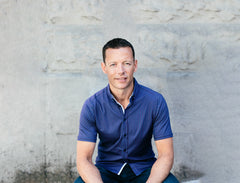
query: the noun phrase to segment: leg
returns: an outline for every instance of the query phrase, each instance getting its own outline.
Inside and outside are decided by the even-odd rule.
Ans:
[[[101,177],[104,183],[119,183],[118,179],[118,175],[115,174],[109,171],[102,167],[98,166],[96,166],[98,169],[101,175]]]
[[[114,174],[101,167],[96,167],[99,169],[102,179],[104,183],[118,183],[117,179],[116,181],[116,176],[118,176]],[[84,183],[84,182],[80,176],[73,182],[76,183]]]
[[[138,176],[131,181],[129,182],[132,183],[145,183],[150,175],[151,169],[150,167],[149,169],[148,169],[143,172]]]
[[[75,183],[83,183],[85,182],[81,179],[80,175],[74,182]]]
[[[148,169],[143,172],[143,173],[138,176],[133,180],[132,179],[131,183],[145,183],[150,175],[151,171],[151,168]],[[179,183],[179,182],[176,178],[172,173],[170,173],[167,178],[162,182],[165,183]]]
[[[176,178],[172,173],[170,173],[167,178],[162,182],[165,183],[179,183],[179,182]]]

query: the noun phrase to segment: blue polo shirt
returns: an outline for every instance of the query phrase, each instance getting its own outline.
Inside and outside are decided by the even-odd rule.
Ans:
[[[80,141],[96,142],[97,134],[99,138],[98,151],[98,155],[96,159],[96,164],[114,173],[118,174],[126,163],[129,164],[135,174],[138,175],[148,168],[152,166],[156,159],[152,149],[151,138],[154,137],[154,140],[158,140],[172,137],[173,136],[170,123],[168,108],[166,102],[161,94],[141,85],[134,79],[134,89],[130,99],[130,103],[124,111],[120,105],[111,94],[109,85],[98,92],[86,100],[82,108],[80,119],[80,123],[78,139]]]

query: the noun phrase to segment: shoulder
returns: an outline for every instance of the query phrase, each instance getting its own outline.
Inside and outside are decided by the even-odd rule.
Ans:
[[[155,100],[153,101],[158,100],[164,100],[164,98],[162,94],[152,89],[142,85],[139,85],[139,96],[142,97],[147,98],[149,100]]]
[[[102,102],[106,99],[107,95],[107,87],[106,87],[102,89],[97,92],[89,97],[89,98],[86,99],[84,105],[91,106],[98,104],[96,103],[100,103]]]
[[[103,98],[105,98],[107,94],[106,93],[106,88],[104,88],[100,90],[85,100],[85,101],[82,107],[81,112],[82,116],[88,116],[88,118],[95,116],[97,108],[99,108],[105,99]]]
[[[166,110],[168,108],[167,105],[166,101],[162,94],[152,89],[142,85],[139,85],[138,100],[137,101],[141,102],[139,103],[144,103],[145,106],[148,106],[148,110],[152,109],[155,113],[158,113],[159,110]]]

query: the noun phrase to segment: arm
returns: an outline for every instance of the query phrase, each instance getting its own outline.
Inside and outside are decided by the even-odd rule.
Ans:
[[[95,145],[96,143],[91,142],[79,141],[77,143],[77,169],[82,179],[87,183],[103,183],[100,173],[97,168],[93,163],[92,161],[92,157],[95,147]]]
[[[151,172],[149,177],[147,181],[147,183],[160,183],[164,181],[165,179],[169,174],[173,164],[174,155],[173,150],[173,142],[172,138],[166,138],[168,139],[159,140],[155,141],[158,153],[158,157],[155,163],[153,164]]]

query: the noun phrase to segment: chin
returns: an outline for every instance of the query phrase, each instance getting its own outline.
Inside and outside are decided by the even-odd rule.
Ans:
[[[127,86],[126,85],[122,86],[124,85],[119,85],[117,86],[116,87],[116,88],[123,89],[127,88]]]

